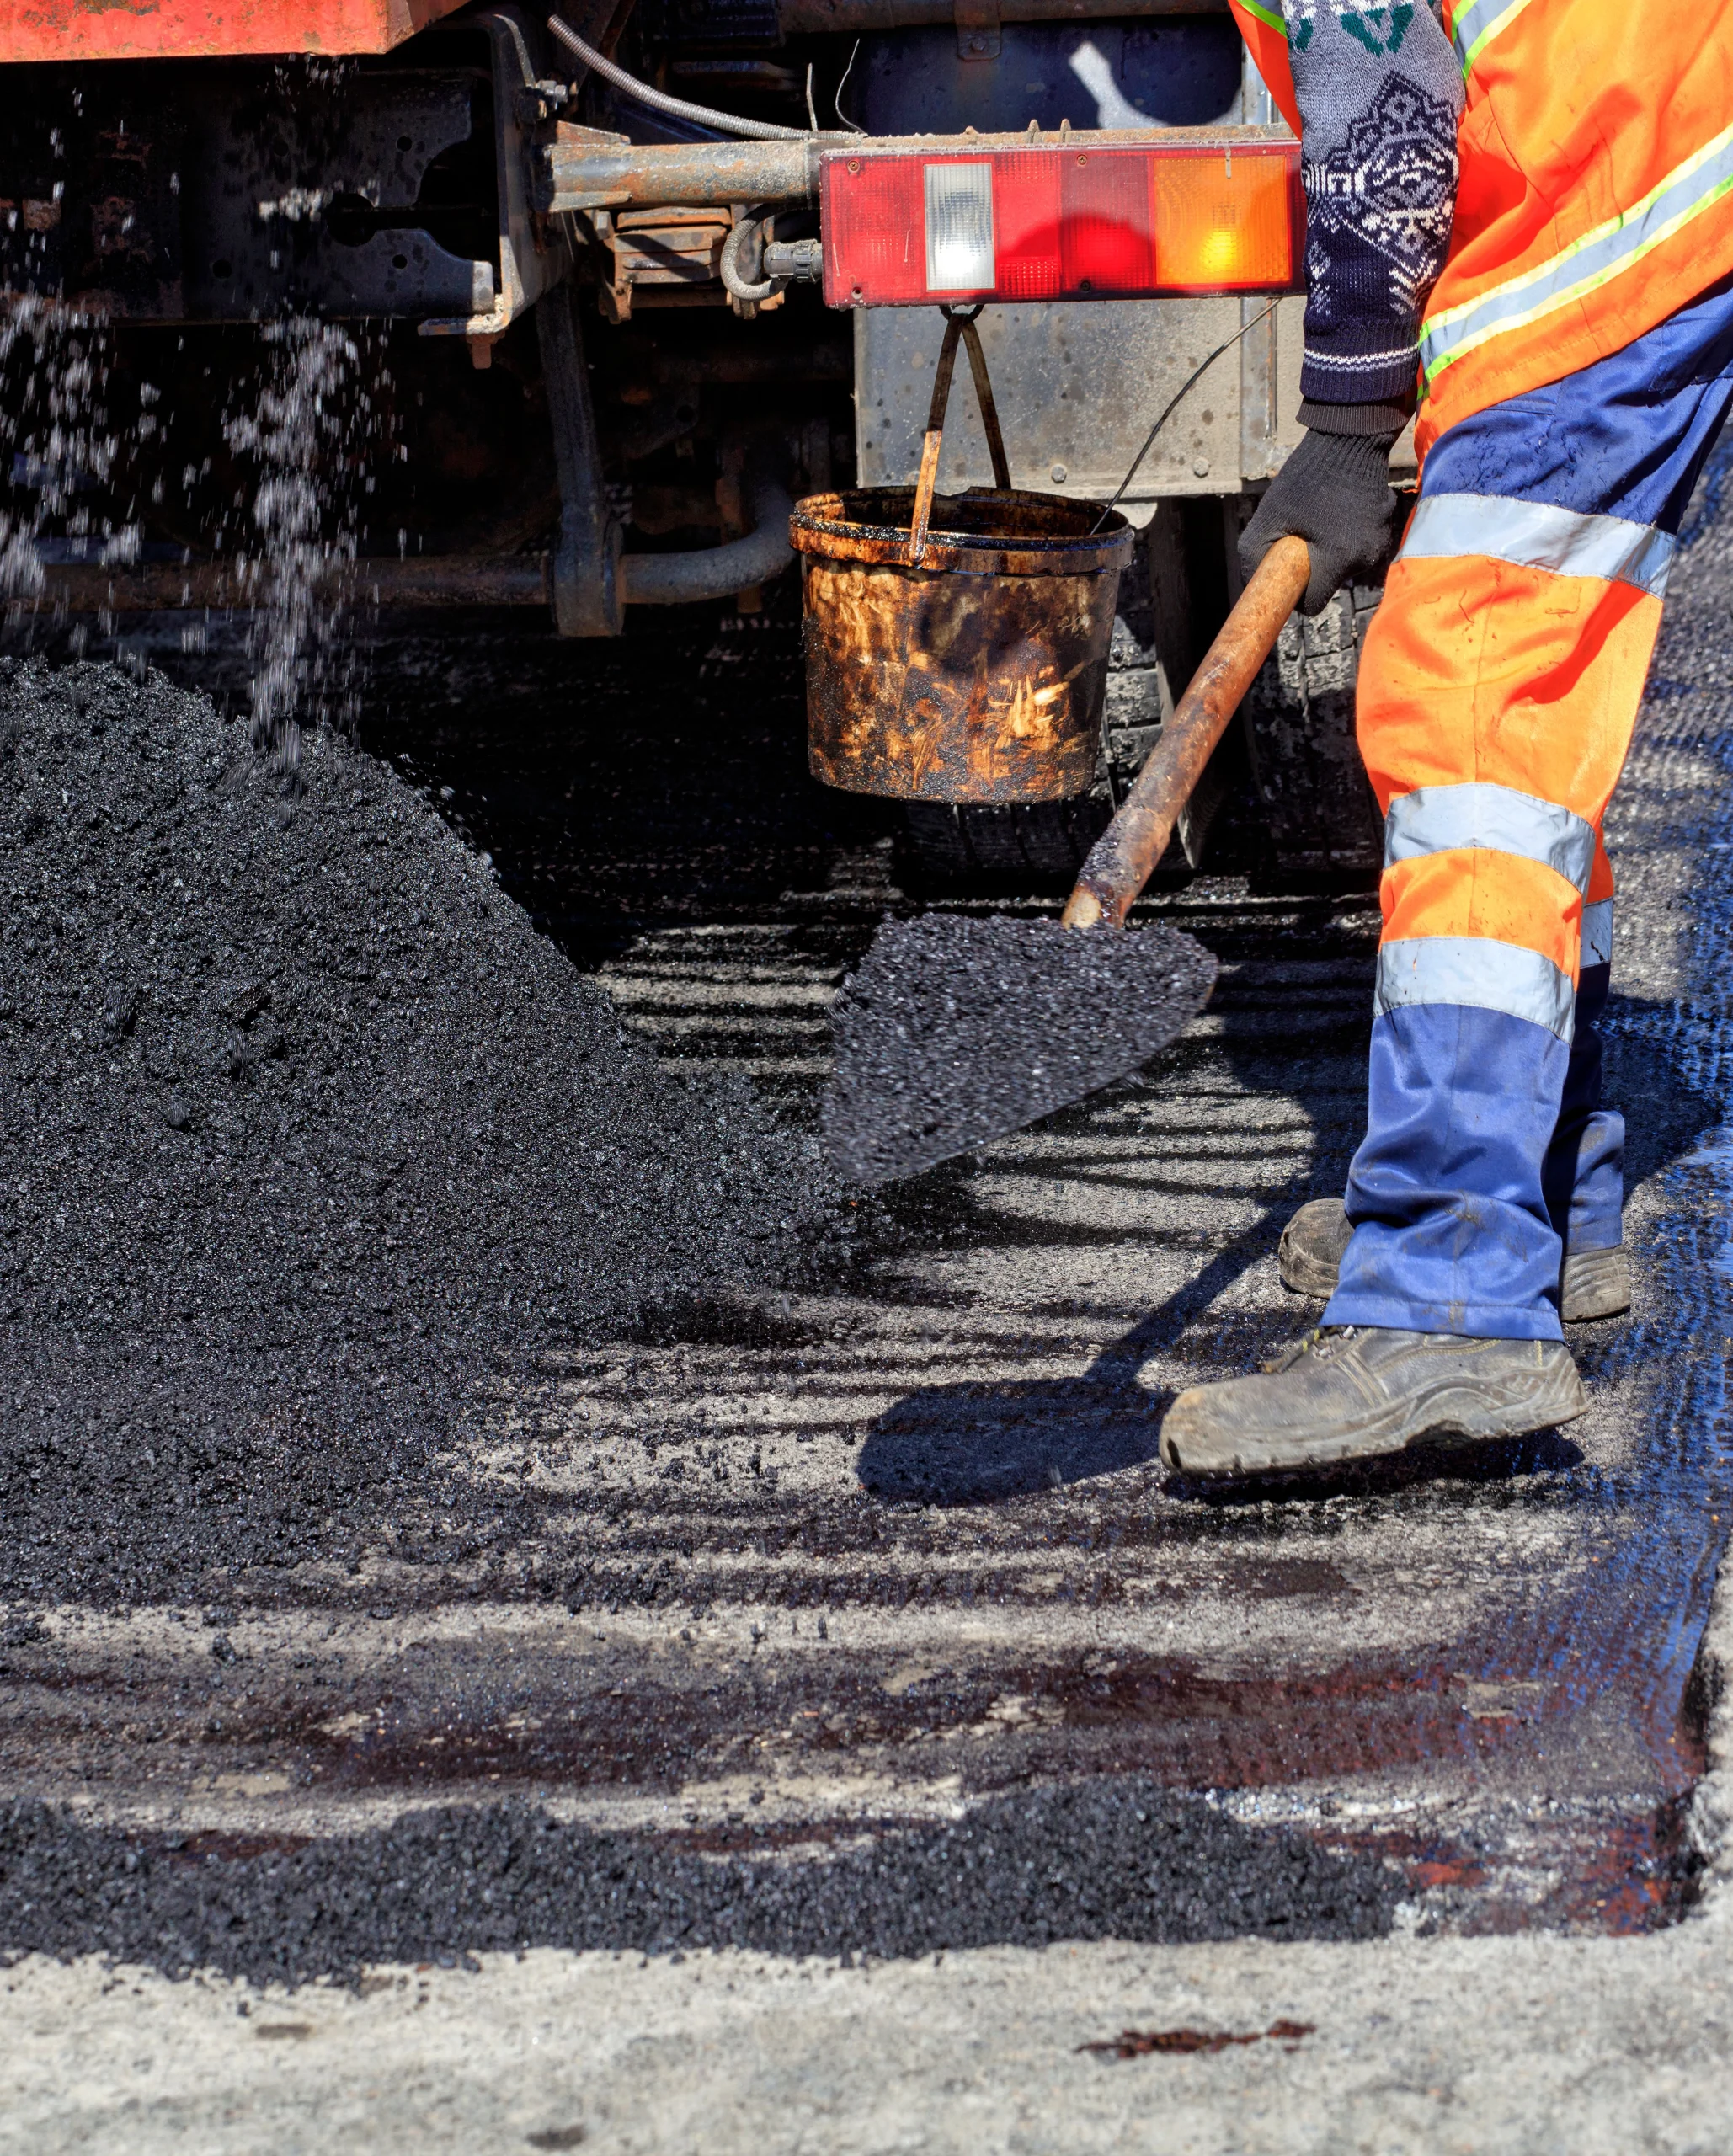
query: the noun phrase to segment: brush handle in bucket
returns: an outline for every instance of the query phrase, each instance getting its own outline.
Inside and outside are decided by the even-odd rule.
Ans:
[[[908,563],[910,567],[920,567],[925,560],[945,420],[959,339],[965,344],[992,464],[995,488],[1007,492],[1010,487],[1009,467],[986,363],[975,323],[982,309],[978,304],[972,308],[941,307],[946,326],[933,387],[912,515]]]

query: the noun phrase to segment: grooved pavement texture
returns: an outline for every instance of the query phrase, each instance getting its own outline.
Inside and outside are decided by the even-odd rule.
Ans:
[[[562,1412],[612,1417],[593,1564],[544,1615],[481,1604],[465,1664],[450,1612],[418,1610],[410,1639],[383,1600],[413,1601],[409,1567],[368,1572],[386,1616],[326,1619],[308,1788],[165,1773],[160,1793],[105,1782],[110,1762],[144,1759],[176,1685],[207,1719],[188,1756],[217,1764],[244,1722],[248,1690],[319,1642],[295,1609],[203,1629],[147,1610],[88,1625],[61,1607],[8,1654],[48,1704],[8,1773],[82,1762],[86,1817],[166,1802],[227,1828],[232,1857],[289,1818],[307,1832],[401,1798],[467,1744],[467,1786],[525,1772],[603,1819],[693,1822],[693,1846],[724,1858],[762,1820],[764,1857],[818,1833],[891,1848],[883,1817],[982,1815],[982,1775],[1060,1782],[1155,1732],[1181,1789],[1230,1753],[1183,1736],[1201,1670],[1218,1720],[1279,1752],[1267,1780],[1214,1787],[1222,1812],[1352,1843],[1377,1825],[1414,1898],[1390,1911],[1394,1935],[1350,1943],[1056,1941],[876,1961],[713,1951],[434,1955],[370,1967],[358,1988],[281,1988],[33,1957],[1,1972],[0,2132],[19,2148],[806,2150],[1327,2152],[1719,2152],[1733,2144],[1733,1980],[1725,1597],[1698,1642],[1725,1511],[1728,1144],[1712,1120],[1726,1097],[1728,912],[1720,877],[1732,750],[1725,538],[1709,528],[1687,553],[1612,843],[1623,886],[1614,1044],[1624,1070],[1665,1075],[1697,1139],[1639,1193],[1643,1296],[1629,1325],[1582,1343],[1598,1410],[1582,1450],[1494,1461],[1480,1483],[1254,1498],[1236,1518],[1190,1513],[1143,1480],[1133,1399],[1107,1453],[1016,1455],[1007,1486],[958,1486],[952,1429],[983,1412],[966,1357],[1000,1352],[972,1310],[1020,1284],[1012,1238],[905,1257],[938,1385],[873,1424],[855,1496],[835,1496],[851,1403],[822,1412],[844,1369],[830,1327],[849,1308],[796,1299],[803,1328],[756,1346],[680,1338],[568,1385]],[[1214,1257],[1240,1230],[1219,1186],[1248,1129],[1225,1086],[1195,1108],[1224,1124],[1186,1166],[1218,1210],[1175,1202],[1166,1330],[1134,1334],[1121,1360],[1239,1361],[1272,1329],[1260,1290],[1224,1302]],[[1449,1936],[1449,1915],[1542,1922],[1578,1806],[1602,1856],[1623,1791],[1704,1869],[1696,1909],[1637,1936],[1590,1935],[1591,1903],[1519,1935]],[[668,1614],[650,1557],[669,1533],[652,1438],[669,1464],[784,1480],[731,1534],[723,1516]],[[1481,1856],[1521,1891],[1454,1904],[1394,1830],[1449,1790]],[[1072,1311],[994,1310],[1027,1342],[1052,1322],[1064,1427],[1085,1430],[1131,1383],[1076,1392]],[[1033,1164],[1078,1142],[1064,1121],[997,1161],[1005,1221],[1042,1223],[1059,1183]],[[1391,1700],[1429,1703],[1418,1748],[1347,1766],[1327,1751]],[[1121,1106],[1125,1143],[1092,1168],[1101,1213],[1133,1203],[1142,1101],[1170,1114],[1154,1086]],[[1087,1246],[1101,1287],[1086,1320],[1116,1337],[1114,1262],[1147,1263],[1147,1214],[1134,1213],[1123,1246]],[[1343,1705],[1315,1677],[1370,1639],[1369,1687]],[[1037,1283],[1082,1239],[1074,1214],[1028,1244]],[[1031,1442],[1027,1394],[998,1376],[1010,1448]],[[760,1413],[766,1383],[794,1396],[781,1422]],[[707,1758],[671,1799],[669,1760]]]

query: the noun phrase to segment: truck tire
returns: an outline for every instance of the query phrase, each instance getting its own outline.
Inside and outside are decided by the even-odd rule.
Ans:
[[[1382,594],[1378,588],[1357,586],[1339,592],[1319,616],[1291,618],[1242,707],[1253,780],[1274,860],[1283,870],[1375,879],[1383,862],[1382,824],[1355,739],[1355,696],[1360,643]]]

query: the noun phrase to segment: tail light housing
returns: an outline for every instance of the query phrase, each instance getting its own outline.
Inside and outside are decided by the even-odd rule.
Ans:
[[[1304,252],[1304,205],[1297,143],[1126,144],[1075,136],[984,145],[979,154],[899,145],[826,152],[821,165],[825,302],[839,308],[978,300],[1082,300],[1190,294],[1282,292],[1299,287]]]

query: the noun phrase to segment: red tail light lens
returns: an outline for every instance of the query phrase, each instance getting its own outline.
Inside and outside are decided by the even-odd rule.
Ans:
[[[993,160],[997,246],[995,293],[1001,297],[1037,301],[1058,296],[1061,287],[1060,173],[1058,159],[1032,152],[1011,153]],[[849,299],[833,299],[827,286],[826,296],[833,305],[852,303]]]
[[[954,299],[1025,300],[1284,291],[1297,287],[1304,241],[1298,145],[1092,147],[1076,136],[972,155],[892,149],[828,152],[822,173],[826,302],[837,307],[903,305]]]
[[[838,193],[835,235],[829,201],[830,174],[824,174],[824,224],[828,240],[827,263],[831,245],[846,246],[855,282],[880,296],[877,304],[910,303],[927,299],[923,166],[921,159],[865,158],[856,161],[846,189]],[[828,269],[825,296],[831,305],[850,304],[830,297]]]
[[[1156,288],[1152,207],[1151,169],[1144,158],[1134,153],[1082,154],[1069,163],[1061,157],[1061,291],[1064,293],[1126,295]]]

